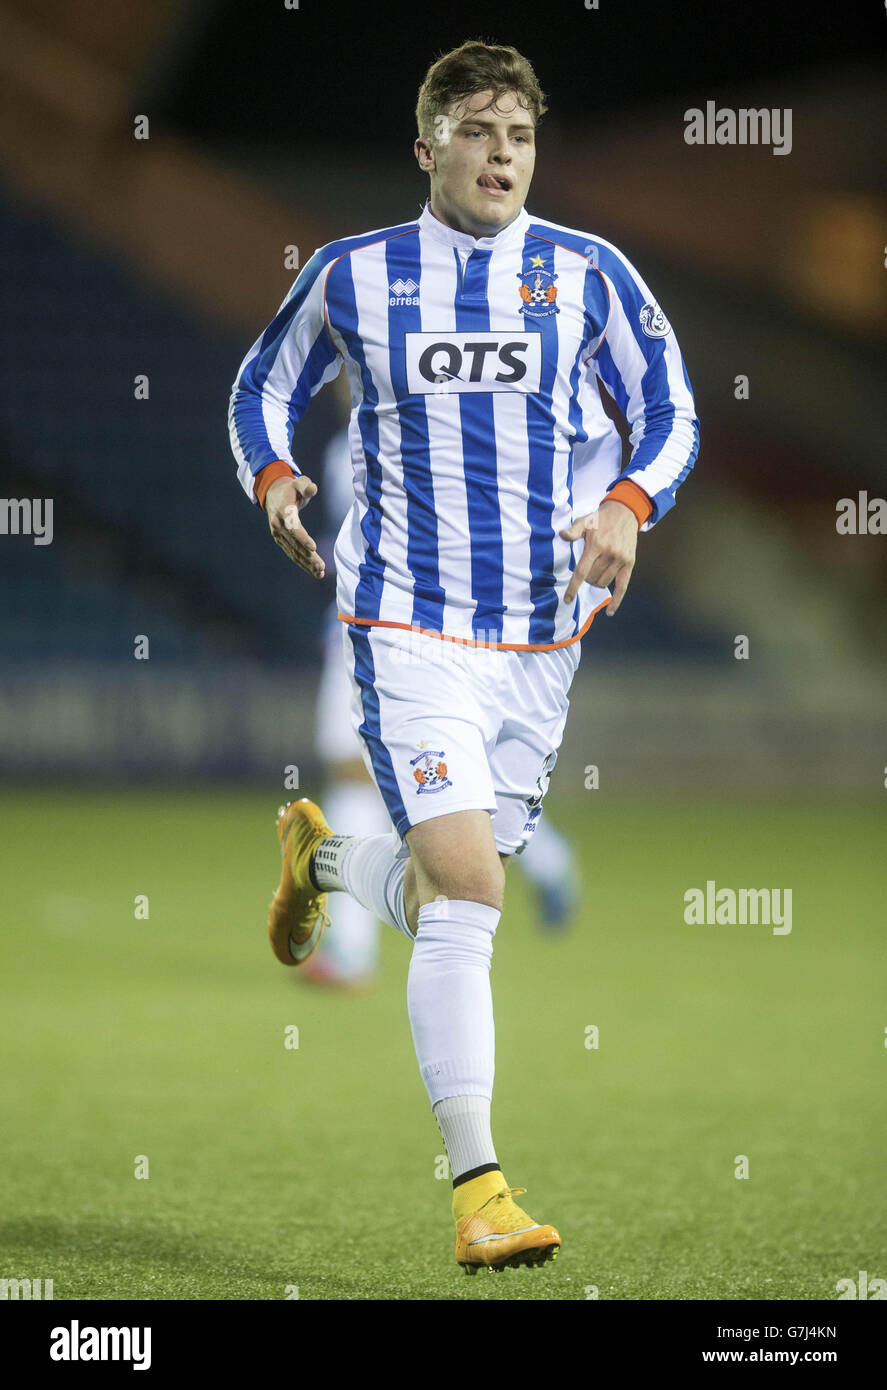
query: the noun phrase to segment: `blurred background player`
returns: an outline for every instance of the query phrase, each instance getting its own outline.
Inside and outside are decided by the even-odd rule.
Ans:
[[[350,834],[381,835],[390,829],[388,814],[377,789],[366,771],[352,724],[350,685],[342,653],[341,628],[334,599],[328,609],[322,643],[323,655],[316,705],[316,747],[321,761],[326,803],[336,823],[351,828]],[[332,927],[300,974],[311,983],[354,989],[371,988],[378,965],[380,925],[374,915],[349,895],[339,894],[330,913]],[[333,434],[324,452],[322,466],[325,530],[318,542],[327,563],[329,574],[334,574],[333,546],[338,528],[355,499],[347,425]],[[337,379],[331,392],[345,417],[351,409],[345,376]]]

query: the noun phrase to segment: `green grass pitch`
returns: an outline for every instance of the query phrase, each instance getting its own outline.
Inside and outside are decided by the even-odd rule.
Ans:
[[[552,940],[534,925],[532,896],[513,865],[492,967],[498,1046],[493,1128],[503,1169],[533,1217],[558,1224],[565,1245],[553,1266],[466,1279],[454,1262],[449,1183],[434,1176],[442,1143],[417,1072],[404,1000],[409,946],[389,929],[383,933],[383,983],[359,999],[313,990],[273,960],[265,935],[265,912],[278,875],[273,793],[84,792],[8,791],[0,801],[4,859],[2,1141],[0,1176],[0,1278],[53,1278],[56,1299],[284,1299],[466,1299],[766,1299],[833,1299],[839,1278],[887,1277],[883,1175],[887,1074],[882,813],[874,806],[616,801],[592,791],[573,801],[550,794],[553,818],[572,829],[585,880],[584,908],[572,934]],[[720,886],[792,888],[793,932],[778,937],[766,926],[686,926],[682,894],[711,878]],[[149,920],[135,919],[137,894],[149,897]],[[148,1179],[134,1177],[137,1156],[148,1157]],[[600,1030],[597,1050],[585,1047],[589,1024]],[[748,1179],[734,1176],[740,1154],[748,1157]],[[290,1026],[298,1027],[298,1049],[283,1045]]]

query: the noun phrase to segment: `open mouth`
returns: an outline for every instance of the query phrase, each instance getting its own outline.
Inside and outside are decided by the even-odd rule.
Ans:
[[[484,173],[477,180],[478,185],[486,190],[495,193],[505,193],[511,190],[512,186],[511,180],[507,176],[488,173]]]

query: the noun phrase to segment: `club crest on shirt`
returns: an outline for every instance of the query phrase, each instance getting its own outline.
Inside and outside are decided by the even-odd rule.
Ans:
[[[654,338],[661,338],[667,336],[671,329],[670,325],[659,305],[655,302],[646,304],[642,307],[639,314],[642,330],[647,337]]]
[[[534,317],[543,317],[559,312],[556,301],[558,291],[554,281],[558,278],[556,274],[545,267],[541,254],[531,258],[530,269],[517,275],[520,281],[519,292],[522,302],[519,310],[526,315]]]
[[[444,751],[436,751],[425,748],[410,762],[417,785],[417,794],[440,792],[454,783],[448,778]]]

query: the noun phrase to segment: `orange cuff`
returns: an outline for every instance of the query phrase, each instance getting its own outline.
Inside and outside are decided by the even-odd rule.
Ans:
[[[647,494],[637,485],[629,479],[622,479],[605,496],[602,501],[616,500],[629,508],[637,519],[639,528],[648,520],[653,510],[653,505]]]
[[[294,478],[298,476],[289,464],[281,460],[275,460],[262,468],[255,478],[254,489],[256,498],[260,506],[264,509],[266,494],[272,483],[278,479],[284,477]]]

